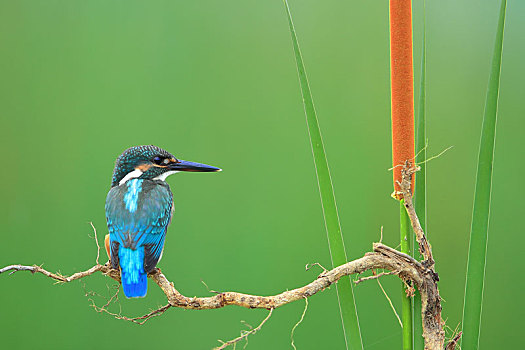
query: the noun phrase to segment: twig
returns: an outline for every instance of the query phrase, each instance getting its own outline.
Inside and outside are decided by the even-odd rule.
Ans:
[[[201,283],[205,286],[208,292],[216,294],[219,294],[220,292],[213,290],[211,290],[208,286],[204,281],[204,280],[201,279]]]
[[[443,151],[436,155],[422,161],[423,162],[416,163],[416,165],[419,165],[424,164],[430,161],[439,157],[449,150],[455,146],[449,146],[449,147],[443,150]],[[425,147],[426,149],[426,146]]]
[[[315,263],[307,264],[306,263],[305,270],[308,271],[313,267],[316,266],[320,267],[323,271],[317,276],[320,277],[329,270],[325,269],[320,263],[316,262]]]
[[[462,335],[462,334],[461,330],[454,338],[450,340],[450,341],[447,345],[445,349],[446,350],[455,350],[456,347],[458,342]]]
[[[394,313],[401,327],[402,328],[403,328],[403,324],[401,319],[400,318],[400,317],[395,309],[395,308],[391,300],[384,289],[379,280],[378,278],[377,281],[379,285],[379,286],[386,298],[390,305],[390,306]]]
[[[419,165],[424,164],[439,157],[449,150],[455,146],[449,146],[449,147],[445,149],[438,154],[431,157],[415,164],[415,165]],[[425,150],[428,146],[428,139],[425,147],[424,147],[418,151],[418,152],[414,157],[409,160],[411,162],[415,162],[415,160],[421,152]],[[406,165],[404,164],[398,164],[388,169],[388,171],[391,171],[399,167],[403,167]]]
[[[98,244],[97,232],[95,227],[92,222],[88,223],[90,224],[93,230],[94,234],[94,239],[96,243],[97,247],[97,251],[96,264],[99,265],[100,247],[99,242]]]
[[[107,308],[114,300],[117,301],[118,301],[118,296],[120,288],[120,285],[117,285],[115,289],[115,293],[109,298],[107,302],[103,307],[103,308]],[[108,289],[109,291],[109,286]]]
[[[396,271],[392,271],[390,272],[382,272],[378,274],[374,274],[374,275],[361,278],[353,282],[356,284],[356,285],[364,281],[375,279],[377,279],[383,276],[390,275],[395,275],[399,273]]]
[[[270,309],[268,314],[264,320],[255,328],[243,333],[242,335],[236,338],[226,342],[225,342],[220,346],[213,349],[215,350],[220,350],[224,349],[229,346],[235,344],[260,330],[262,327],[271,316],[274,309]]]
[[[145,324],[147,321],[153,317],[159,316],[169,309],[171,306],[170,304],[160,307],[142,316],[134,317],[129,317],[122,315],[122,309],[120,309],[119,313],[115,313],[108,310],[109,305],[113,302],[118,301],[118,295],[119,289],[117,286],[115,294],[108,299],[107,300],[106,304],[101,307],[98,307],[93,299],[89,298],[88,300],[91,302],[91,306],[96,310],[94,311],[101,313],[105,313],[119,319],[129,321],[141,325]],[[99,295],[95,293],[91,292],[86,292],[86,296],[93,295]]]
[[[142,316],[137,317],[133,318],[129,318],[121,315],[120,319],[126,320],[129,321],[142,325],[147,322],[147,321],[153,317],[159,316],[161,315],[171,307],[171,306],[172,305],[168,304],[154,310],[149,313]]]
[[[98,271],[105,271],[110,272],[110,268],[103,265],[98,264],[87,270],[76,273],[70,276],[65,276],[58,274],[52,273],[44,269],[40,266],[36,265],[29,266],[23,265],[10,265],[0,269],[0,274],[11,270],[10,275],[16,272],[21,271],[29,271],[33,273],[40,273],[46,276],[56,280],[60,282],[70,282],[93,274]],[[120,274],[117,270],[119,276],[117,280],[120,281]],[[110,277],[114,278],[114,273]]]
[[[84,283],[82,283],[83,284],[82,286],[84,290],[86,297],[89,296],[98,296],[107,300],[106,305],[105,303],[102,307],[98,307],[95,303],[95,302],[92,298],[88,298],[88,299],[91,303],[91,305],[94,309],[95,311],[100,313],[104,312],[109,314],[118,318],[117,316],[120,316],[120,312],[119,314],[115,314],[108,311],[107,309],[112,302],[118,302],[118,294],[120,289],[120,285],[117,285],[115,292],[110,298],[106,298],[99,294],[91,291],[87,291],[86,287]],[[109,285],[108,287],[107,286],[109,292]]]
[[[294,350],[297,350],[295,345],[294,342],[294,332],[297,327],[301,324],[304,318],[308,308],[308,298],[305,298],[305,307],[301,316],[300,320],[296,323],[292,329],[291,334],[291,344]]]

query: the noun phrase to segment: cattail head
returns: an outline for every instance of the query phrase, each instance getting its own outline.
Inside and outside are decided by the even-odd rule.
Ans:
[[[403,197],[397,193],[400,191],[397,181],[401,182],[401,170],[406,160],[414,162],[414,134],[413,75],[412,36],[412,19],[411,0],[390,0],[390,47],[391,69],[391,108],[392,130],[392,139],[394,186],[397,200]],[[414,183],[414,177],[413,177],[411,189]]]

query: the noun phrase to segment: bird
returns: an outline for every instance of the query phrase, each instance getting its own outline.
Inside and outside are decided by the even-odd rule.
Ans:
[[[111,265],[112,269],[120,269],[122,288],[126,298],[135,298],[144,297],[147,292],[147,274],[154,270],[162,256],[167,229],[171,221],[173,213],[173,196],[170,188],[166,181],[167,176],[183,171],[190,172],[218,172],[222,169],[212,166],[178,159],[166,150],[153,145],[144,145],[128,148],[117,158],[114,169],[110,188],[105,203],[105,212],[109,235],[108,245]]]

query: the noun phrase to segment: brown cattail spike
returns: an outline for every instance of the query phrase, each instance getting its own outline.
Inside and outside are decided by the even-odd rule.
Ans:
[[[412,44],[412,19],[411,0],[390,0],[390,47],[391,69],[391,107],[392,129],[392,139],[394,186],[397,199],[401,200],[403,195],[399,194],[400,188],[397,181],[401,182],[401,170],[406,160],[414,162],[414,116],[413,93],[413,67]],[[413,190],[414,182],[413,177],[411,187]]]

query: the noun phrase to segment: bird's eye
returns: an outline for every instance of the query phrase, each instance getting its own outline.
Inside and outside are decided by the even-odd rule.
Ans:
[[[158,156],[156,156],[153,158],[153,162],[158,165],[161,165],[166,159],[162,157]]]
[[[170,159],[166,158],[161,162],[165,165],[168,165],[170,163]]]

